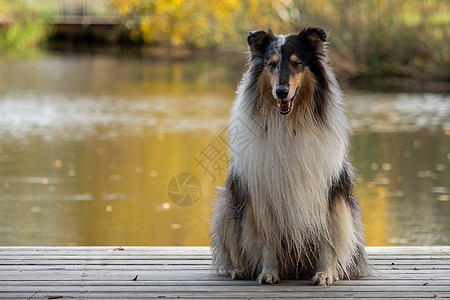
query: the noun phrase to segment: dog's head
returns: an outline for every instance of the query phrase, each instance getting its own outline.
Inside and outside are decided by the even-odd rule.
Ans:
[[[283,115],[289,114],[292,110],[297,96],[305,83],[312,81],[314,70],[317,66],[318,56],[323,54],[325,41],[327,36],[325,32],[322,28],[314,27],[307,27],[298,34],[286,35],[274,35],[270,29],[267,31],[261,30],[253,31],[248,34],[247,41],[249,46],[251,58],[254,63],[262,64],[262,71],[270,80],[271,92],[277,103],[278,112]]]

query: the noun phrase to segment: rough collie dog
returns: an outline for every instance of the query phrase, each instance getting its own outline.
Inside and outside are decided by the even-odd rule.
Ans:
[[[326,34],[323,29],[309,27],[294,35],[274,35],[270,29],[250,32],[247,38],[250,52],[249,67],[238,88],[228,132],[229,145],[232,153],[225,187],[221,189],[215,205],[211,231],[212,266],[220,274],[228,274],[235,279],[257,278],[258,283],[277,283],[280,279],[310,279],[316,285],[329,285],[340,279],[354,279],[367,275],[370,270],[364,246],[364,241],[358,201],[352,194],[353,174],[347,151],[349,127],[342,106],[342,94],[334,73],[330,67],[326,47]]]

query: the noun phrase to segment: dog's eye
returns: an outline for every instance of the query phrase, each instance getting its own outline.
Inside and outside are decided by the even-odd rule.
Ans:
[[[276,68],[276,67],[278,63],[278,61],[273,61],[269,62],[270,69],[271,68]]]
[[[301,67],[304,66],[303,62],[302,62],[298,60],[299,61],[295,61],[294,60],[293,65],[297,67]]]

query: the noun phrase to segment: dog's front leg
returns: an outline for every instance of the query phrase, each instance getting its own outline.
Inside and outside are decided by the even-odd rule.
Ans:
[[[317,271],[312,280],[315,285],[330,285],[334,282],[347,275],[347,268],[352,262],[352,257],[356,250],[357,240],[352,218],[351,211],[342,198],[337,200],[331,210],[331,237],[325,241],[323,243],[321,247],[318,267]]]
[[[334,253],[333,247],[329,242],[325,242],[321,249],[319,256],[318,268],[316,273],[312,279],[312,283],[320,286],[331,285],[335,281],[339,280],[337,269],[337,259]]]
[[[264,245],[262,256],[263,254],[262,261],[262,271],[260,275],[258,276],[257,280],[260,284],[267,283],[278,283],[280,280],[277,267],[278,267],[278,265],[275,253],[272,252],[274,251],[270,251],[268,247]]]

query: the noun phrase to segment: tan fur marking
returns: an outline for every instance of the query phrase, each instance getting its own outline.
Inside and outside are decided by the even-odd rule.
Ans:
[[[291,84],[296,84],[298,87],[297,95],[295,99],[295,104],[293,112],[293,116],[297,117],[312,116],[312,110],[314,102],[314,89],[316,82],[312,73],[308,67],[305,67],[304,71],[298,74],[290,80],[294,82]],[[305,111],[301,114],[300,111]]]
[[[291,63],[302,62],[294,53],[293,55],[291,55],[290,59]]]
[[[258,98],[258,104],[255,106],[257,107],[264,110],[269,109],[269,110],[273,107],[275,110],[276,106],[276,100],[273,98],[272,93],[272,88],[273,84],[272,82],[274,77],[272,73],[266,68],[265,68],[259,78],[259,83],[261,88],[262,96],[259,100]]]
[[[273,62],[276,63],[278,63],[280,59],[278,55],[279,54],[274,54],[271,58],[269,62],[269,64]]]

